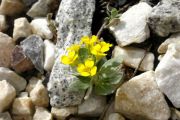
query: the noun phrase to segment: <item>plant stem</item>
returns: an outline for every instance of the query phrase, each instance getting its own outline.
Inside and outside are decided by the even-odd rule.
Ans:
[[[103,24],[97,34],[97,36],[99,39],[104,29],[105,27],[106,29],[106,26],[109,21],[107,20],[105,20]]]
[[[92,92],[93,88],[93,84],[91,84],[91,85],[86,92],[85,97],[84,95],[84,100],[87,100],[90,96]]]

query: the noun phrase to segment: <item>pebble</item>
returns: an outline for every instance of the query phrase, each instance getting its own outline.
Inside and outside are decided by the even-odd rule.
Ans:
[[[25,38],[31,35],[32,33],[31,27],[29,22],[28,21],[25,17],[20,18],[16,19],[15,18],[14,23],[13,36],[13,40],[16,41],[20,38]]]
[[[11,117],[14,119],[12,120],[33,120],[32,116],[28,115],[21,115],[17,116],[19,115],[15,115]]]
[[[139,65],[139,64],[143,57],[145,52],[145,50],[139,48],[131,47],[122,47],[116,46],[112,54],[113,56],[114,57],[121,56],[121,58],[122,58],[125,65],[133,68],[137,68]],[[155,58],[153,54],[154,53],[148,52],[142,62],[139,68],[140,71],[146,71],[153,70],[154,66],[154,60]]]
[[[125,118],[118,113],[112,113],[108,116],[110,117],[106,120],[125,120]]]
[[[7,24],[5,15],[0,15],[0,32],[3,32],[7,30],[8,26]]]
[[[36,77],[33,77],[28,80],[29,81],[27,86],[26,89],[26,93],[27,91],[30,95],[30,93],[34,88],[38,82],[39,81],[40,81],[42,80]]]
[[[45,108],[41,107],[36,107],[36,111],[33,117],[33,120],[53,120],[52,114]]]
[[[0,81],[0,86],[1,90],[0,95],[0,113],[2,112],[3,112],[8,109],[15,98],[16,94],[16,91],[14,87],[5,80],[1,80],[3,81]],[[0,119],[1,117],[1,115],[3,114],[0,114]]]
[[[170,111],[168,106],[163,95],[160,91],[155,80],[155,75],[154,71],[150,71],[146,72],[134,77],[120,87],[118,89],[116,93],[115,102],[115,110],[131,120],[168,120],[170,116]]]
[[[0,113],[0,120],[12,120],[11,116],[10,116],[9,112],[3,112],[5,113]]]
[[[114,35],[119,46],[125,46],[129,45],[133,43],[139,43],[143,42],[150,37],[150,31],[148,27],[147,20],[148,17],[152,10],[152,7],[146,3],[145,2],[141,2],[136,5],[132,6],[132,7],[122,14],[119,21],[120,21],[117,25],[111,26],[110,29]]]

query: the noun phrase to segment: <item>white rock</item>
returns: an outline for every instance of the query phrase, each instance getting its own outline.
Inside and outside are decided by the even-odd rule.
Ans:
[[[13,103],[12,108],[12,114],[15,115],[21,116],[32,115],[34,112],[34,106],[31,99],[28,97],[18,97],[20,98],[16,98]]]
[[[160,91],[155,80],[155,75],[154,71],[148,71],[132,78],[132,79],[125,83],[117,90],[115,100],[115,110],[131,120],[168,120],[168,119],[170,116],[170,111],[168,106],[163,95]]]
[[[13,40],[15,40],[15,41],[20,38],[25,38],[32,34],[32,32],[30,24],[26,18],[24,17],[20,18],[19,18],[14,21],[14,25],[13,36]]]
[[[150,32],[147,23],[147,19],[152,10],[152,7],[146,3],[145,2],[141,2],[138,4],[133,6],[124,13],[122,15],[120,18],[120,20],[119,24],[114,26],[110,27],[111,32],[112,31],[116,38],[117,43],[121,46],[125,46],[134,43],[140,43],[146,40],[150,36]]]
[[[30,93],[30,97],[34,105],[42,107],[48,107],[49,103],[49,99],[48,92],[44,85],[43,86],[42,81],[38,81],[38,82],[35,87],[34,87]]]
[[[52,114],[50,113],[48,112],[50,111],[46,111],[48,110],[42,107],[36,107],[36,111],[33,117],[33,120],[53,120]]]
[[[164,54],[158,56],[158,60],[161,61],[164,56]]]
[[[48,27],[48,23],[46,19],[47,18],[38,18],[33,20],[32,20],[31,24],[33,33],[38,35],[45,39],[52,39],[53,38],[53,34]]]
[[[45,54],[44,68],[46,71],[51,71],[55,61],[55,46],[51,41],[47,40],[44,41],[45,46],[44,50],[45,48],[44,53],[45,51],[44,56]]]
[[[109,119],[106,120],[125,120],[125,118],[118,113],[113,113],[109,115]]]
[[[7,82],[6,80],[2,80],[1,82],[0,80],[0,86],[1,90],[0,95],[0,112],[2,112],[10,107],[10,106],[14,99],[16,95],[16,91],[14,87]]]
[[[102,96],[97,96],[99,95],[92,94],[91,96],[80,105],[78,107],[78,115],[87,116],[96,117],[100,115],[101,115],[101,114],[103,111],[106,105],[106,97]]]
[[[35,87],[38,82],[38,81],[42,80],[36,77],[32,77],[29,81],[28,79],[29,82],[26,88],[26,93],[27,91],[30,95],[30,93],[34,87]]]
[[[0,32],[4,32],[7,28],[8,27],[7,24],[5,15],[0,15]]]
[[[180,33],[177,33],[173,34],[170,36],[171,37],[166,40],[164,41],[166,42],[164,42],[160,45],[158,49],[158,53],[162,53],[160,54],[165,53],[166,53],[167,49],[168,49],[168,45],[172,43],[180,43]]]
[[[144,55],[145,51],[145,50],[139,48],[129,47],[122,47],[124,48],[116,46],[113,52],[113,57],[121,56],[125,65],[126,65],[133,68],[137,68]],[[152,70],[154,66],[154,57],[153,53],[148,52],[142,62],[139,68],[140,71],[145,71]]]
[[[1,67],[0,68],[0,82],[2,80],[6,80],[15,88],[17,92],[19,92],[25,89],[27,83],[25,79],[18,75],[14,72],[7,68]]]
[[[3,112],[5,113],[0,113],[0,120],[12,120],[10,115],[9,112]]]
[[[180,87],[180,70],[179,72],[180,66],[180,44],[173,44],[175,43],[168,45],[168,49],[166,53],[158,65],[155,71],[156,79],[158,85],[160,89],[169,99],[173,104],[175,107],[180,108],[180,93],[179,95]]]
[[[60,120],[65,120],[68,116],[76,114],[78,109],[76,108],[78,107],[72,107],[58,108],[52,107],[51,110],[52,115],[57,119]]]

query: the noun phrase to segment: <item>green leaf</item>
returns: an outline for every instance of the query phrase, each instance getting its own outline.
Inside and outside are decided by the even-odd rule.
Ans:
[[[86,82],[88,83],[85,83],[79,80],[75,80],[70,84],[69,91],[83,91],[89,88],[90,87],[90,83]]]
[[[91,78],[89,77],[80,76],[76,76],[81,82],[86,83],[90,83]]]
[[[112,85],[103,83],[95,85],[94,89],[96,94],[101,95],[108,95],[114,93],[114,92],[116,89],[116,87]]]
[[[80,47],[79,52],[78,54],[81,62],[85,62],[83,61],[88,58],[89,54],[89,52],[87,48],[81,48]]]
[[[117,9],[115,8],[114,7],[111,11],[111,18],[116,18],[119,13]]]
[[[99,70],[102,66],[107,60],[106,58],[102,58],[97,64],[96,67],[97,65],[97,71],[99,71]]]

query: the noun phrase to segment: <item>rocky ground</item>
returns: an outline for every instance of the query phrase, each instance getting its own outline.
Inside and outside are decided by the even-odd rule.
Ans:
[[[0,93],[0,120],[180,120],[180,71],[180,5],[179,0],[92,0],[0,0]],[[122,56],[125,71],[124,82],[117,90],[114,94],[106,96],[100,96],[93,93],[87,100],[83,100],[85,92],[70,92],[68,89],[70,84],[75,80],[68,66],[61,63],[60,58],[65,52],[66,48],[74,43],[79,43],[82,36],[96,34],[103,24],[106,14],[108,5],[119,10],[121,15],[116,23],[103,30],[101,36],[104,40],[114,45],[106,58]]]

